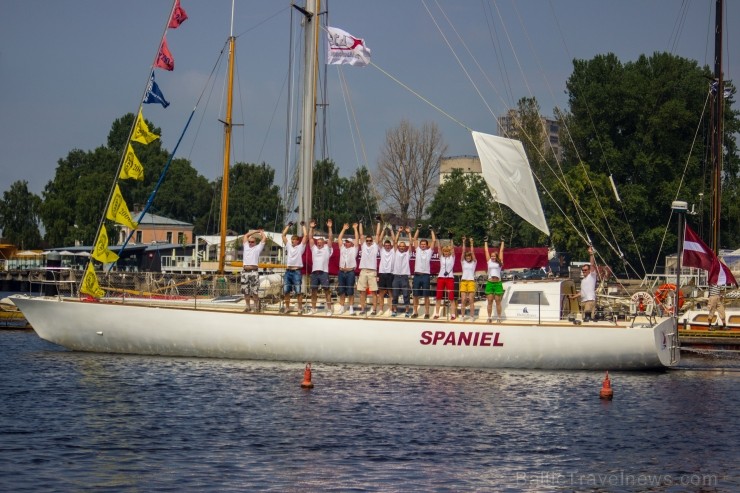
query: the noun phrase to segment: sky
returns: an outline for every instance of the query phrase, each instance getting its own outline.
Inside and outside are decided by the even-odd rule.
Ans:
[[[387,133],[405,118],[418,127],[433,121],[439,126],[451,156],[476,153],[469,129],[496,134],[496,119],[523,97],[537,97],[543,115],[553,116],[555,107],[566,108],[565,82],[572,71],[572,59],[590,59],[598,54],[615,53],[623,63],[635,60],[642,54],[666,51],[713,66],[714,0],[560,0],[556,1],[474,0],[332,0],[328,4],[330,24],[363,39],[372,52],[373,67],[328,66],[327,155],[337,163],[341,176],[349,176],[365,162],[373,172]],[[74,149],[91,150],[104,144],[114,119],[137,111],[172,4],[170,0],[1,0],[0,11],[0,191],[6,191],[18,180],[28,181],[30,191],[39,195],[55,173],[57,162]],[[206,83],[229,34],[231,0],[180,0],[190,19],[177,29],[168,31],[167,40],[175,61],[174,72],[156,71],[157,82],[171,106],[144,105],[144,117],[162,130],[163,147],[172,150],[200,94],[206,93],[177,153],[211,181],[222,174],[223,64],[213,85]],[[291,10],[287,1],[236,0],[234,27],[237,43],[235,110],[233,161],[267,163],[276,169],[276,184],[282,185],[287,162],[294,167],[295,145],[286,160],[287,81]],[[726,1],[725,79],[740,80],[739,38],[740,4]],[[431,103],[424,102],[389,77],[395,78]]]

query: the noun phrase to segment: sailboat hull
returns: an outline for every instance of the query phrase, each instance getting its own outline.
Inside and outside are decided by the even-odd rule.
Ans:
[[[627,328],[606,323],[583,326],[560,324],[496,324],[338,317],[255,314],[218,310],[139,306],[131,304],[93,303],[37,298],[15,300],[18,306],[41,338],[72,350],[111,353],[309,362],[500,368],[631,370],[661,369],[676,364],[678,357],[673,322],[668,319],[652,327]]]

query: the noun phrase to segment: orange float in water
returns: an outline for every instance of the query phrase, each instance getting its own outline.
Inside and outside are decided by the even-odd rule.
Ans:
[[[604,381],[603,379],[602,387],[599,394],[600,398],[607,400],[612,400],[613,396],[613,389],[611,388],[611,384],[609,376],[607,370],[606,375]]]
[[[312,379],[311,370],[311,364],[307,363],[305,368],[303,381],[301,384],[301,388],[305,388],[309,389],[314,387],[314,385],[311,380]]]

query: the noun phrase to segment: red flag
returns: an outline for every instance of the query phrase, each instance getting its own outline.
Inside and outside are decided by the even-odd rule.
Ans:
[[[174,60],[170,51],[167,44],[166,37],[163,37],[162,41],[155,65],[158,69],[159,68],[170,71],[174,70]]]
[[[174,8],[169,22],[168,27],[174,29],[180,26],[188,17],[184,9],[180,5],[180,0],[176,0]]]
[[[684,244],[682,260],[684,266],[699,268],[709,272],[708,283],[716,285],[737,285],[737,282],[728,267],[720,261],[714,253],[698,236],[687,224],[685,230]]]

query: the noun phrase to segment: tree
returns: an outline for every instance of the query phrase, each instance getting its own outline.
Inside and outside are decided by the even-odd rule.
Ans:
[[[28,182],[24,180],[13,183],[9,189],[3,193],[3,199],[0,203],[0,225],[5,241],[17,245],[22,249],[37,248],[41,245],[41,235],[39,229],[39,212],[41,204],[40,197],[28,191]]]
[[[496,223],[495,204],[486,184],[481,175],[464,172],[460,169],[454,169],[443,183],[438,188],[427,211],[429,224],[435,229],[440,237],[444,239],[450,231],[458,240],[463,236],[476,238],[480,243],[484,236],[499,235],[504,233]]]
[[[277,230],[283,223],[283,206],[279,187],[274,184],[274,170],[265,163],[259,164],[235,163],[230,170],[228,217],[228,229],[241,233],[257,228],[263,228],[269,230]],[[219,178],[213,185],[214,189],[219,191],[214,194],[220,198],[221,181]]]
[[[317,221],[318,225],[323,225],[330,217],[340,228],[343,223],[352,223],[358,221],[362,218],[372,219],[378,212],[376,195],[372,186],[369,171],[364,167],[359,168],[351,178],[340,177],[337,166],[330,160],[323,160],[317,162],[314,168],[313,183],[313,216]]]
[[[442,135],[435,123],[427,123],[419,130],[413,127],[405,118],[397,127],[386,132],[386,140],[379,159],[376,182],[384,204],[390,211],[398,216],[402,223],[408,224],[410,220],[417,221],[421,219],[424,211],[431,201],[439,174],[440,160],[447,148],[443,141]]]
[[[666,254],[675,242],[675,232],[664,238],[662,233],[669,222],[671,203],[678,195],[691,203],[699,201],[699,194],[708,190],[705,158],[707,154],[705,140],[694,138],[707,95],[711,74],[708,68],[701,68],[693,61],[665,53],[656,53],[649,57],[642,55],[637,61],[622,64],[614,54],[600,55],[590,60],[575,60],[573,72],[567,82],[570,109],[562,115],[564,134],[564,172],[569,177],[575,168],[582,168],[580,179],[583,183],[580,193],[571,194],[581,200],[586,193],[600,198],[605,206],[588,208],[588,220],[594,222],[586,230],[594,241],[604,235],[603,241],[610,242],[634,237],[632,245],[618,246],[632,266],[644,265],[649,270],[660,256]],[[737,111],[725,111],[725,186],[728,197],[737,196],[738,161],[733,130],[739,128]],[[621,204],[617,203],[605,184],[611,176],[619,191]],[[737,234],[737,220],[723,223],[723,234]],[[560,241],[573,232],[565,228],[553,233],[553,241]],[[562,198],[569,195],[559,184],[555,193]],[[604,254],[609,249],[601,248],[599,253]],[[619,253],[611,252],[614,261]]]
[[[129,133],[135,117],[132,113],[113,121],[107,140],[107,144],[92,151],[73,150],[64,158],[59,160],[54,178],[48,182],[44,190],[40,216],[46,231],[46,241],[52,245],[71,245],[78,241],[88,245],[92,243],[104,210]],[[194,223],[196,234],[204,233],[208,223],[209,209],[214,190],[206,178],[198,174],[187,159],[174,159],[152,205],[152,211],[165,216]],[[129,180],[117,180],[131,213],[141,211],[149,198],[160,176],[169,157],[168,151],[161,149],[161,143],[157,140],[147,145],[132,143],[135,152],[144,167],[144,177],[143,181]],[[159,129],[148,121],[149,129],[159,134]],[[114,236],[113,231],[109,230],[109,235]]]

